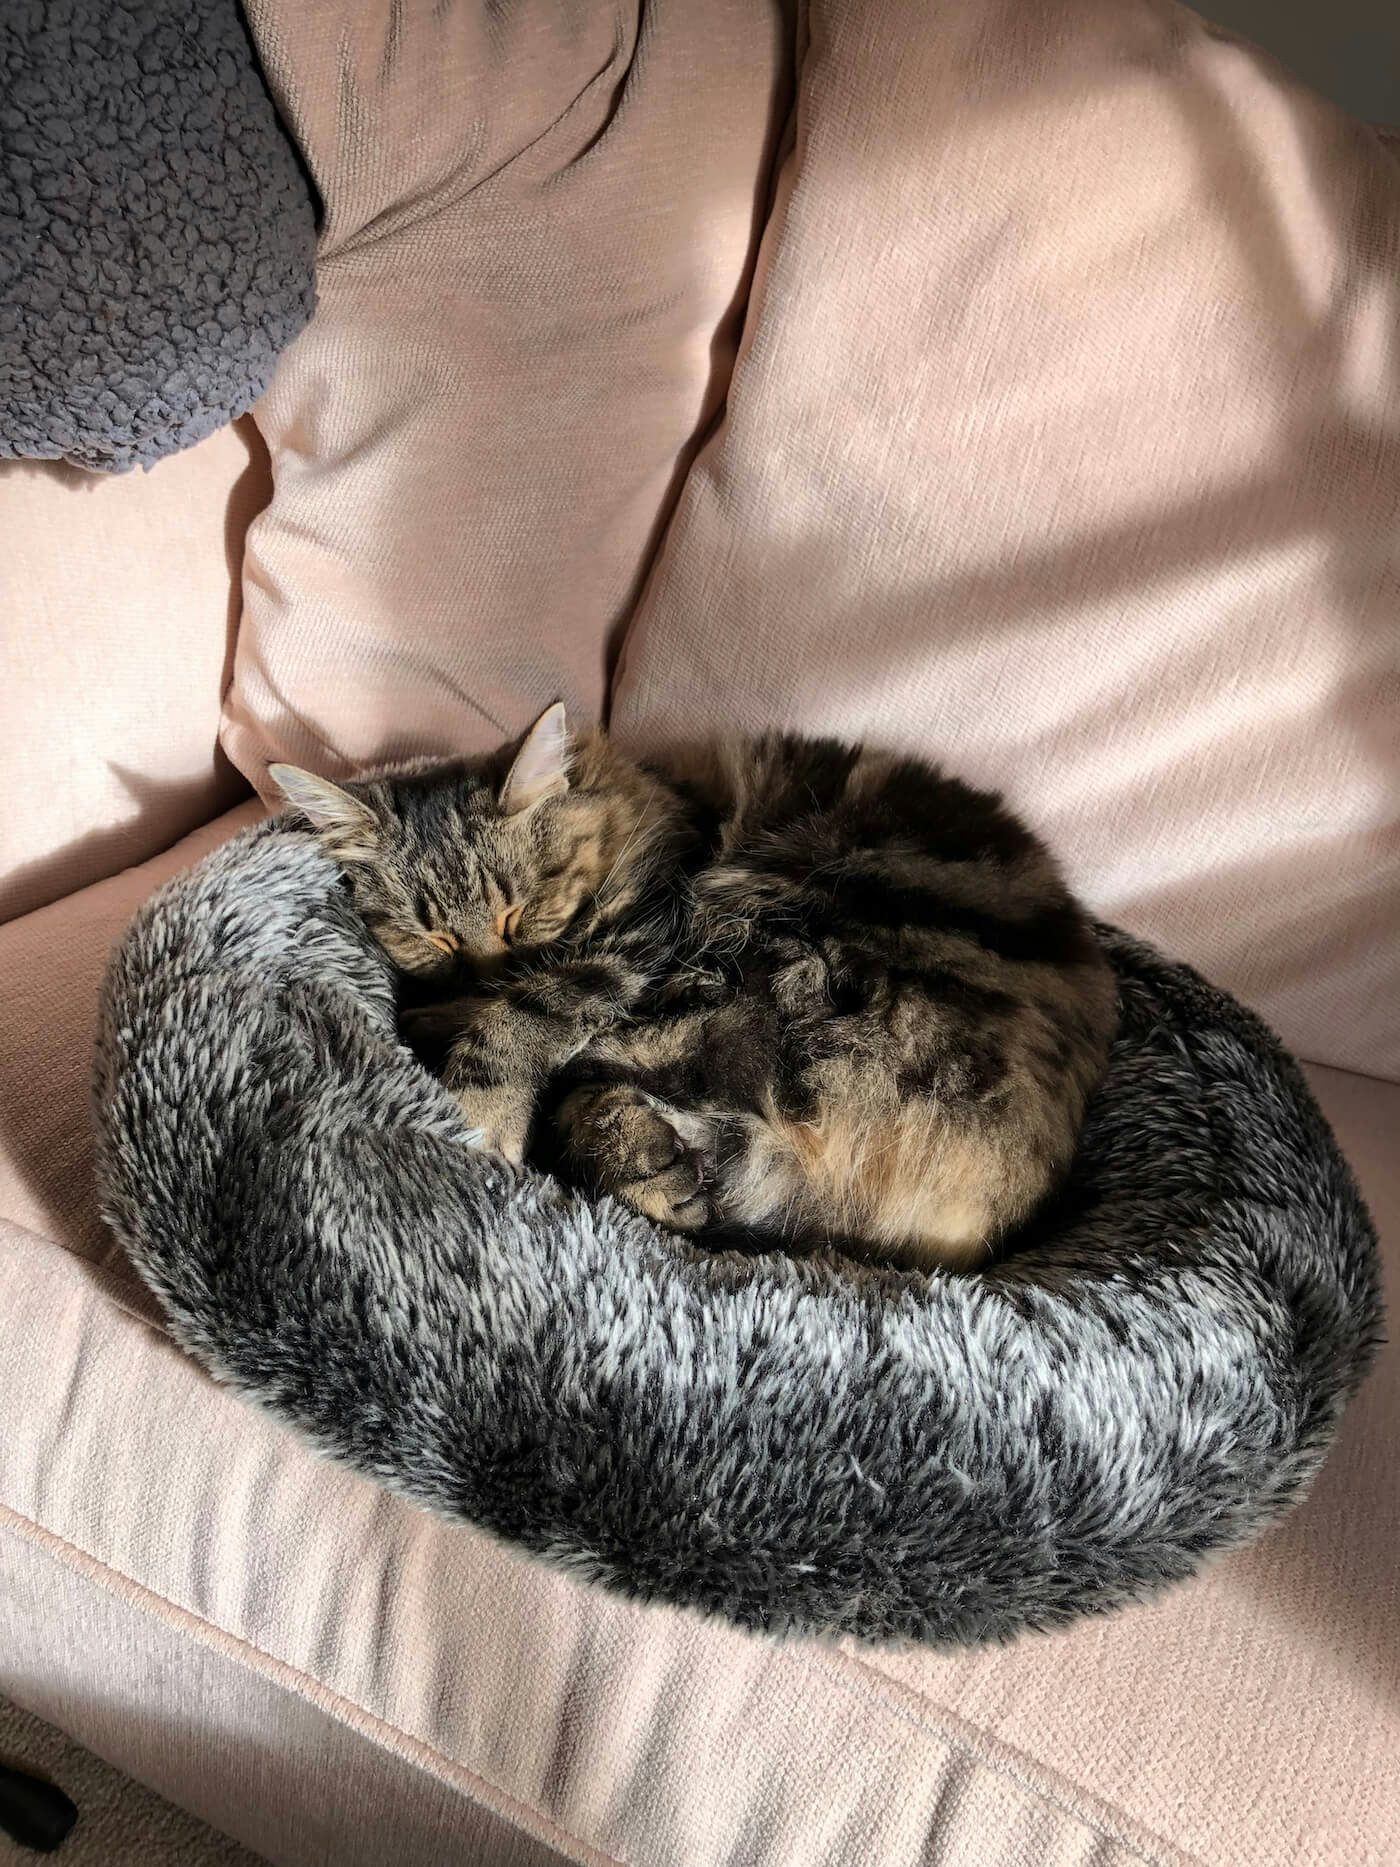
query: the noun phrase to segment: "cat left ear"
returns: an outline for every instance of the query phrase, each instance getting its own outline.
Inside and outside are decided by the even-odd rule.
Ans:
[[[373,812],[363,803],[330,781],[297,767],[279,763],[269,766],[268,773],[289,804],[298,808],[338,854],[348,856],[372,854],[376,838],[376,822]]]
[[[504,781],[499,796],[500,807],[507,816],[528,812],[547,799],[564,795],[569,788],[568,767],[571,749],[563,702],[556,702],[546,709],[529,729]]]

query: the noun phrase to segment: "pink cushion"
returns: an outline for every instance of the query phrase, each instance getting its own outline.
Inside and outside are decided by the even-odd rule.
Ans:
[[[266,66],[327,206],[314,322],[288,353],[256,414],[271,451],[277,493],[248,542],[245,613],[224,736],[231,758],[259,784],[272,756],[335,770],[404,753],[464,751],[498,742],[558,695],[588,714],[601,711],[614,630],[631,605],[689,457],[724,396],[792,56],[779,10],[740,0],[668,0],[621,10],[604,0],[388,8],[347,0],[257,0],[248,7]]]
[[[238,567],[244,530],[269,493],[265,454],[251,422],[243,421],[144,473],[101,477],[57,463],[7,462],[0,468],[0,615],[4,632],[0,721],[0,921],[27,911],[152,854],[225,808],[247,789],[218,751],[219,710],[238,618]]]
[[[1139,0],[1059,0],[1025,9],[972,0],[931,13],[919,0],[812,0],[795,152],[782,173],[724,423],[693,470],[625,648],[613,722],[632,744],[771,721],[919,749],[1010,793],[1054,843],[1095,908],[1190,959],[1261,1008],[1307,1056],[1400,1077],[1400,167],[1374,137],[1182,8]]]

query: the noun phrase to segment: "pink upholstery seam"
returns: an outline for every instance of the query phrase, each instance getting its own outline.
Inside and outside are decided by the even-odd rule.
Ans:
[[[582,1867],[631,1867],[624,1858],[603,1852],[461,1764],[326,1687],[322,1682],[174,1603],[0,1502],[0,1529],[7,1529],[140,1611],[162,1619],[238,1663],[259,1672],[328,1715],[427,1772],[445,1779],[497,1816],[559,1851],[571,1853]]]
[[[1151,1867],[1208,1867],[1196,1856],[1186,1854],[1114,1806],[1106,1804],[1063,1775],[976,1729],[944,1706],[931,1707],[932,1717],[920,1709],[928,1702],[855,1652],[843,1648],[831,1657],[820,1652],[801,1652],[798,1656],[812,1669],[821,1671],[853,1696],[878,1702],[885,1713],[920,1729],[1083,1826],[1102,1840],[1132,1853]],[[842,1677],[842,1668],[865,1678]]]

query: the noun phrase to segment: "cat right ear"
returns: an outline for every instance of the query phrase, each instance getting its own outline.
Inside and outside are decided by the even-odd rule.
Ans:
[[[268,774],[289,804],[300,810],[338,855],[348,857],[373,855],[376,843],[376,821],[373,813],[367,806],[333,783],[301,768],[279,763],[268,766]]]
[[[524,814],[549,798],[561,796],[569,790],[569,764],[572,750],[563,702],[555,702],[542,713],[527,732],[501,788],[499,799],[501,810],[508,816]]]

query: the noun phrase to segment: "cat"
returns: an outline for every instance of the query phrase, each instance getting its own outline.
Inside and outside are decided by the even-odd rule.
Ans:
[[[1063,1177],[1117,1024],[1115,980],[1088,921],[1044,845],[1000,800],[907,755],[782,734],[694,748],[659,765],[628,760],[597,730],[573,736],[556,702],[518,742],[491,755],[338,785],[285,765],[270,774],[341,867],[366,925],[393,964],[439,1001],[407,1017],[412,1036],[444,1048],[443,1079],[484,1144],[517,1164],[543,1132],[567,1172],[677,1233],[729,1227],[771,1242],[832,1242],[902,1266],[966,1267],[984,1259]]]

